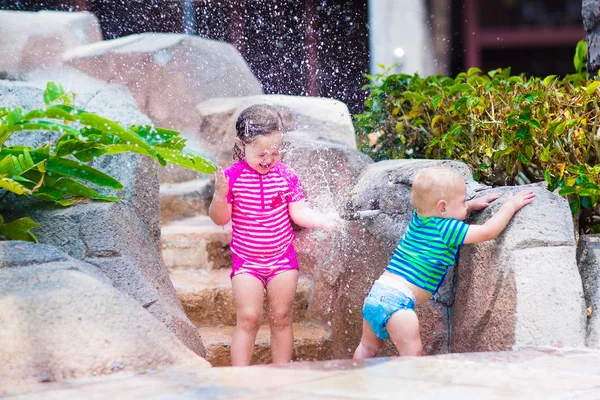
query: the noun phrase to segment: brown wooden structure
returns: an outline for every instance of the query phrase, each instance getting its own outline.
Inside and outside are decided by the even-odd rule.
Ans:
[[[464,57],[461,61],[461,70],[471,67],[478,67],[487,70],[503,67],[511,66],[514,72],[535,75],[564,74],[574,71],[572,61],[576,43],[582,39],[586,39],[581,16],[581,0],[509,0],[497,1],[475,0],[461,0],[461,4],[454,18],[458,25],[462,25],[462,42],[464,46]]]

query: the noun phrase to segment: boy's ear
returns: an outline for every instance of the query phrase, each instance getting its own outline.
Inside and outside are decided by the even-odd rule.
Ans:
[[[436,208],[438,215],[442,216],[444,215],[446,211],[447,203],[445,200],[442,199],[438,201],[436,205]]]

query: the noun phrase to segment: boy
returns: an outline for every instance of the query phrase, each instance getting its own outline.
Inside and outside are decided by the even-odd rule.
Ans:
[[[374,357],[381,348],[385,339],[391,339],[401,356],[420,356],[422,351],[418,319],[413,307],[429,300],[442,283],[448,267],[454,264],[460,245],[477,243],[493,239],[501,233],[516,212],[534,200],[535,194],[529,190],[520,191],[514,197],[509,193],[508,198],[495,215],[482,225],[468,225],[463,222],[469,212],[485,208],[501,195],[489,195],[466,202],[466,184],[454,169],[442,167],[433,167],[421,170],[415,175],[411,192],[411,202],[415,211],[405,234],[396,249],[385,271],[375,283],[364,302],[363,313],[363,331],[361,341],[354,354],[354,359],[359,360]]]

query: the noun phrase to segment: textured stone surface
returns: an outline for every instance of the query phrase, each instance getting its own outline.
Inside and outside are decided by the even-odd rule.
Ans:
[[[41,242],[55,245],[73,257],[96,265],[110,277],[114,286],[133,297],[153,315],[176,333],[179,338],[194,351],[202,355],[204,351],[200,337],[193,324],[187,319],[162,262],[160,254],[160,221],[158,199],[158,182],[155,162],[149,158],[131,154],[101,157],[91,164],[114,177],[124,185],[124,189],[118,192],[101,189],[104,193],[118,195],[123,199],[117,203],[97,203],[81,204],[68,208],[64,208],[36,201],[16,201],[10,196],[0,204],[0,213],[8,220],[26,215],[30,216],[42,225],[35,232]],[[149,119],[139,111],[130,94],[121,87],[93,80],[87,82],[75,73],[76,80],[70,89],[76,92],[78,105],[88,110],[126,125],[150,123]],[[33,82],[16,82],[0,81],[0,96],[5,106],[22,106],[26,109],[43,107],[42,97],[45,73],[39,73]],[[37,132],[21,132],[13,136],[7,144],[18,144],[40,146],[45,143],[53,143],[57,135]]]
[[[600,235],[584,235],[579,238],[577,250],[577,261],[583,285],[585,300],[589,315],[587,330],[587,346],[595,348],[600,348]]]
[[[192,217],[199,214],[207,215],[214,191],[214,179],[196,179],[178,183],[163,183],[160,187],[160,213],[162,226],[172,221]]]
[[[149,116],[156,125],[178,130],[187,133],[198,133],[198,120],[195,108],[198,103],[214,97],[246,96],[262,94],[262,88],[237,50],[229,43],[180,34],[146,33],[133,35],[80,47],[64,54],[65,62],[96,78],[125,85],[130,90],[142,112]]]
[[[451,351],[459,352],[507,350],[527,345],[569,347],[581,347],[585,345],[585,332],[586,320],[582,286],[576,263],[574,233],[568,201],[541,188],[532,187],[537,195],[534,203],[525,207],[515,215],[504,232],[492,241],[474,245],[465,245],[461,250],[457,270],[456,298],[453,307]],[[469,223],[481,224],[497,211],[507,197],[503,196],[488,208],[470,218]],[[514,188],[495,188],[503,193],[518,190]]]
[[[331,343],[329,333],[324,329],[317,326],[297,323],[293,324],[294,336],[294,340],[293,361],[303,361],[326,360],[331,359]],[[224,327],[203,327],[199,328],[206,344],[207,352],[207,360],[216,367],[231,366],[230,352],[231,344],[231,339],[234,329],[233,325]],[[252,364],[271,364],[270,333],[268,325],[262,325],[259,329],[255,343]]]
[[[206,214],[182,220],[174,221],[162,227],[162,256],[166,267],[170,269],[218,269],[231,267],[231,252],[229,245],[231,238],[231,223],[223,227],[215,225]]]
[[[185,399],[262,400],[269,399],[313,399],[317,400],[346,399],[384,400],[401,398],[414,399],[446,398],[450,399],[597,399],[600,395],[600,355],[599,351],[565,350],[542,348],[511,352],[469,353],[417,358],[413,357],[375,359],[364,362],[345,360],[280,365],[201,369],[179,367],[137,375],[125,374],[99,379],[73,381],[62,384],[47,384],[29,388],[29,392],[21,395],[14,391],[11,399],[18,400],[38,399],[42,397],[58,400],[77,398],[114,399],[116,394],[121,397],[148,400],[172,398]]]
[[[0,11],[0,48],[2,52],[0,59],[0,74],[4,73],[11,78],[15,78],[28,71],[34,69],[50,67],[62,64],[62,54],[66,51],[84,44],[101,41],[102,35],[99,23],[94,14],[87,12],[66,12],[46,11],[34,12],[12,11]]]
[[[113,287],[111,281],[96,267],[73,258],[51,246],[20,242],[0,242],[0,366],[0,392],[35,383],[110,374],[121,371],[140,371],[165,367],[183,363],[193,364],[197,367],[209,367],[208,363],[183,345],[172,332],[154,318],[134,299]]]
[[[219,155],[225,160],[230,160],[234,141],[236,136],[235,124],[240,113],[246,108],[255,104],[268,104],[277,108],[281,115],[286,130],[303,132],[311,140],[323,140],[334,141],[356,149],[356,142],[354,130],[350,114],[346,105],[339,101],[326,98],[275,95],[255,96],[211,99],[199,104],[197,108],[200,118],[200,136],[198,140],[198,147],[207,150],[212,154]]]
[[[459,259],[459,272],[456,287],[454,268],[450,269],[440,290],[433,299],[419,308],[422,341],[427,354],[451,351],[471,351],[504,350],[527,345],[584,346],[585,314],[581,285],[575,262],[575,244],[569,208],[565,200],[537,186],[531,186],[538,194],[534,203],[518,213],[506,231],[494,241],[462,248]],[[351,192],[351,204],[358,210],[379,209],[383,212],[374,219],[348,222],[342,232],[330,234],[316,231],[298,237],[297,248],[303,247],[306,261],[314,264],[315,286],[309,312],[311,320],[332,326],[334,358],[349,357],[359,341],[362,328],[361,306],[372,283],[384,270],[411,217],[410,190],[413,175],[420,169],[440,163],[436,161],[416,160],[395,160],[371,164],[365,169]],[[491,189],[472,180],[469,169],[462,163],[441,161],[459,171],[467,183],[469,198],[493,192],[504,193],[515,188]],[[473,215],[470,223],[483,223],[497,210],[506,197],[491,204],[490,209]],[[388,346],[382,354],[394,354]]]
[[[590,76],[597,76],[600,65],[600,1],[596,0],[582,0],[582,12],[583,22],[587,35],[587,47],[588,51],[587,64],[587,70]]]
[[[177,270],[169,272],[171,279],[188,317],[197,326],[235,326],[236,321],[235,308],[229,270]],[[292,306],[293,322],[304,322],[311,287],[309,280],[302,274],[299,279],[298,286]],[[263,310],[263,324],[268,324],[268,303],[265,295]]]

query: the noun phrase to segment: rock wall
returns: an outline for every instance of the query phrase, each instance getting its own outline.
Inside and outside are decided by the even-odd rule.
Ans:
[[[153,317],[132,297],[114,288],[112,282],[95,266],[70,257],[53,246],[13,241],[0,243],[0,366],[0,393],[37,383],[110,374],[121,371],[137,372],[177,365],[186,365],[202,369],[211,365],[189,349],[168,329]]]
[[[126,187],[116,194],[123,198],[119,203],[97,203],[81,204],[65,208],[33,200],[29,201],[15,200],[10,197],[0,204],[0,213],[8,220],[27,215],[43,225],[35,232],[41,243],[53,244],[73,257],[95,265],[106,274],[117,288],[133,297],[153,315],[167,326],[187,345],[198,354],[204,355],[204,347],[197,331],[185,314],[162,262],[160,251],[160,228],[158,198],[158,180],[154,160],[133,154],[125,154],[99,158],[93,162],[94,166],[118,179]],[[97,86],[73,87],[77,94],[78,106],[126,125],[150,122],[146,116],[140,113],[129,93],[121,88],[97,82]],[[0,96],[3,106],[21,106],[27,109],[42,107],[42,85],[23,82],[0,81]],[[57,134],[39,131],[15,134],[7,144],[20,144],[38,146],[44,143],[51,143],[57,138]]]
[[[584,235],[579,238],[577,249],[577,260],[585,294],[585,300],[587,308],[586,313],[588,317],[587,332],[587,338],[586,342],[587,346],[594,348],[600,348],[600,235],[596,234],[594,235]]]

